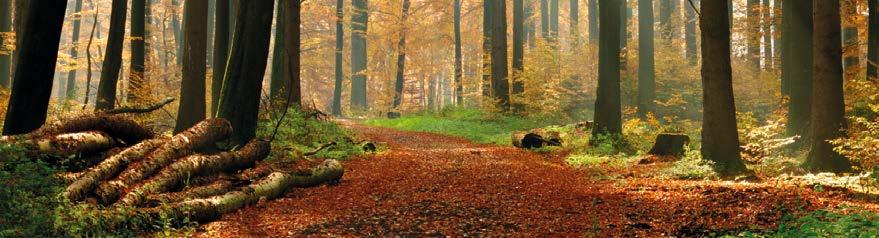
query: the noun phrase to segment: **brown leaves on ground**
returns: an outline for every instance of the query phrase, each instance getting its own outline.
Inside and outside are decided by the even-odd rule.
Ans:
[[[408,132],[352,125],[365,139],[387,144],[389,151],[347,161],[343,180],[340,185],[306,189],[295,189],[280,199],[259,204],[228,215],[221,220],[204,226],[203,237],[396,236],[473,236],[496,235],[537,237],[548,236],[649,236],[699,236],[711,233],[736,234],[741,231],[776,227],[785,214],[794,214],[846,204],[878,210],[877,205],[852,199],[846,193],[821,193],[784,184],[670,180],[635,176],[619,180],[596,180],[589,177],[588,172],[565,165],[561,156],[534,153],[508,147],[474,144],[462,139],[426,133]]]

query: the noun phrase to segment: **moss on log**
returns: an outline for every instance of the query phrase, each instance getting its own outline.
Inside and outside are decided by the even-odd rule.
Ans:
[[[158,174],[154,177],[141,185],[133,189],[123,197],[118,203],[120,205],[137,206],[143,203],[149,195],[162,193],[170,191],[178,187],[189,177],[205,176],[216,174],[222,172],[234,172],[241,169],[253,166],[257,160],[261,160],[268,156],[270,149],[270,145],[267,141],[253,140],[237,151],[225,152],[209,156],[203,155],[192,155],[177,161],[165,168]]]
[[[86,194],[91,192],[102,180],[106,180],[119,173],[130,163],[141,159],[148,153],[155,149],[165,142],[165,140],[159,139],[152,139],[140,143],[134,146],[128,148],[119,153],[112,156],[103,161],[96,166],[89,169],[81,176],[68,186],[62,194],[65,197],[72,201],[78,201],[84,198]]]
[[[232,131],[231,125],[227,120],[219,118],[213,118],[201,122],[189,129],[174,136],[166,143],[151,153],[147,155],[145,159],[139,163],[133,164],[127,169],[122,172],[117,178],[111,181],[100,185],[96,192],[101,202],[105,204],[110,204],[116,201],[125,189],[130,187],[157,173],[163,168],[178,159],[186,156],[192,154],[194,150],[211,146],[218,141],[223,140],[228,138]]]

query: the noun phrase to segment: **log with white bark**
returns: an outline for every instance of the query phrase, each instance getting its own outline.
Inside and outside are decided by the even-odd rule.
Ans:
[[[124,190],[152,176],[176,160],[191,154],[197,149],[213,146],[216,142],[227,139],[231,133],[232,129],[230,124],[227,120],[219,118],[213,118],[201,122],[189,129],[174,136],[166,143],[147,155],[143,161],[131,165],[125,170],[115,179],[109,182],[101,184],[95,193],[103,204],[111,204],[117,200]]]
[[[138,143],[144,140],[153,138],[156,135],[151,131],[143,127],[136,122],[126,117],[119,115],[97,114],[92,115],[67,118],[46,125],[30,133],[22,135],[0,137],[0,142],[18,142],[30,140],[34,140],[57,135],[91,131],[99,131],[110,135],[110,136],[130,145]]]
[[[89,169],[81,176],[66,188],[62,195],[72,201],[80,201],[86,194],[91,192],[102,180],[106,180],[119,173],[130,163],[141,159],[147,154],[157,148],[166,141],[162,139],[152,139],[140,143],[134,146],[128,148],[119,153],[114,155],[103,161],[96,166]]]
[[[116,140],[106,133],[99,131],[89,131],[87,132],[82,132],[57,135],[35,140],[28,141],[23,143],[24,147],[30,149],[32,153],[36,153],[42,155],[47,155],[47,157],[60,158],[67,158],[73,155],[81,154],[94,153],[108,150],[118,145]]]
[[[268,156],[270,151],[270,145],[267,141],[253,140],[237,151],[224,152],[210,156],[204,155],[192,155],[177,161],[165,168],[158,174],[141,185],[134,188],[124,196],[120,200],[117,204],[120,205],[137,206],[143,203],[149,195],[162,193],[171,191],[181,185],[187,178],[192,177],[213,175],[222,172],[234,172],[241,169],[252,167],[256,161],[261,160]]]

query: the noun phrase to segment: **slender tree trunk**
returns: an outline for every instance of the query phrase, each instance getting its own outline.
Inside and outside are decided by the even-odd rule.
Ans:
[[[506,5],[506,1],[491,1],[491,55],[491,82],[492,94],[497,103],[498,108],[506,112],[510,110],[510,93],[508,57]],[[557,7],[557,0],[553,0],[556,4]],[[555,13],[556,19],[558,15]]]
[[[760,61],[761,57],[760,48],[761,47],[760,40],[761,40],[760,33],[761,28],[760,23],[761,16],[760,5],[760,0],[748,0],[747,5],[747,13],[748,11],[747,22],[746,38],[747,46],[747,55],[748,59],[756,73],[760,72]]]
[[[653,0],[639,0],[639,47],[639,61],[638,102],[638,114],[643,117],[651,113],[655,113],[655,74],[654,51],[654,29],[653,6]]]
[[[811,149],[803,166],[813,171],[828,172],[846,172],[851,171],[851,164],[849,160],[835,151],[829,141],[844,136],[846,128],[845,121],[845,111],[843,85],[842,51],[840,43],[841,30],[840,1],[814,1],[814,49],[815,55],[813,65],[814,72],[812,114],[812,140]]]
[[[255,136],[258,119],[260,96],[262,89],[262,81],[266,68],[271,28],[272,13],[274,5],[272,1],[239,1],[237,9],[238,20],[236,21],[232,46],[229,56],[229,61],[226,72],[217,116],[229,120],[234,130],[232,138],[232,144],[240,145],[250,141]]]
[[[172,7],[175,9],[171,12],[172,16],[171,23],[175,39],[176,51],[176,62],[178,66],[182,66],[183,51],[182,46],[183,48],[183,40],[182,31],[180,26],[179,15],[179,0],[172,0]]]
[[[761,8],[763,20],[762,24],[763,42],[764,69],[769,70],[773,68],[774,59],[772,47],[773,42],[772,34],[773,36],[771,25],[772,27],[772,15],[770,3],[770,0],[762,0]]]
[[[280,108],[283,104],[283,100],[286,93],[287,82],[284,81],[288,78],[287,71],[287,59],[284,46],[286,41],[286,36],[284,33],[286,26],[285,18],[286,18],[285,6],[288,2],[288,0],[278,0],[275,19],[275,26],[274,45],[272,55],[270,81],[270,97],[273,108]]]
[[[8,47],[3,46],[0,55],[0,87],[8,89],[10,88],[11,84],[12,50]],[[5,33],[0,35],[0,41],[5,42],[12,30],[12,7],[13,9],[12,0],[0,0],[0,32]]]
[[[782,56],[782,81],[789,94],[788,112],[787,117],[788,124],[786,130],[788,136],[800,135],[802,138],[799,143],[795,144],[795,148],[806,143],[809,139],[809,131],[812,114],[813,56],[813,19],[812,15],[813,9],[813,4],[788,1],[783,1],[783,12],[782,45],[783,49]]]
[[[333,116],[342,116],[342,110],[341,101],[342,93],[342,85],[344,78],[343,73],[343,58],[344,36],[343,22],[344,20],[344,0],[337,0],[336,11],[336,24],[335,69],[335,81],[333,99]]]
[[[550,28],[551,23],[550,22],[550,9],[548,0],[541,0],[540,4],[541,12],[541,31],[543,39],[548,41],[551,37]]]
[[[70,54],[72,59],[78,62],[78,45],[80,34],[82,14],[81,16],[82,8],[82,0],[76,0],[74,8],[74,17],[72,35],[72,46],[70,50]],[[76,81],[77,67],[68,71],[66,90],[65,88],[66,100],[73,100],[76,95]],[[7,74],[3,72],[3,61],[6,56],[0,56],[0,74],[5,75]],[[0,31],[5,32],[9,30],[2,29],[2,22],[0,22]],[[2,15],[0,12],[0,18],[6,19]],[[1,79],[4,76],[0,76]]]
[[[215,16],[216,20],[214,25],[215,29],[215,35],[213,45],[213,71],[211,89],[211,115],[216,115],[220,99],[221,92],[223,85],[223,80],[225,75],[229,49],[231,47],[230,42],[230,9],[232,4],[231,1],[219,1],[215,7]]]
[[[550,0],[550,38],[552,43],[556,44],[558,43],[559,31],[559,0]]]
[[[773,67],[779,70],[781,66],[782,50],[782,45],[781,34],[783,26],[782,17],[782,0],[773,0],[772,17],[772,22],[773,30],[774,34],[772,34],[773,42],[773,52],[774,58]],[[782,93],[786,95],[788,93],[784,91]]]
[[[12,93],[9,99],[3,131],[3,135],[13,135],[27,133],[40,127],[44,124],[51,94],[53,74],[57,58],[67,0],[42,0],[40,1],[33,1],[28,4],[28,17],[25,27],[27,31],[22,35],[19,47],[19,54],[17,59],[15,79],[13,81]]]
[[[847,20],[840,23],[845,25],[843,31],[844,53],[843,51],[844,59],[844,73],[855,73],[858,68],[860,67],[859,57],[860,55],[859,48],[858,26],[850,20]],[[845,19],[849,19],[858,15],[857,5],[856,1],[841,1],[841,5],[843,8]]]
[[[592,133],[594,138],[600,135],[622,135],[621,114],[620,71],[620,50],[619,43],[621,18],[619,9],[622,5],[622,0],[599,0],[600,15],[599,64],[599,79],[596,97],[594,119],[595,124]]]
[[[301,108],[302,98],[301,92],[300,63],[301,41],[300,36],[301,14],[301,1],[291,0],[287,0],[286,8],[286,26],[284,29],[287,40],[285,42],[285,58],[287,58],[288,70],[286,74],[288,78],[286,87],[289,87],[289,98],[291,105],[300,106]]]
[[[367,90],[367,83],[368,79],[367,68],[367,38],[369,15],[368,0],[352,0],[353,9],[352,24],[352,61],[351,59],[352,75],[351,104],[353,109],[365,110],[368,109]]]
[[[685,40],[686,56],[690,65],[696,65],[698,62],[698,52],[696,36],[696,27],[698,19],[694,7],[689,4],[685,2]],[[693,5],[698,8],[699,4],[699,0],[692,0]]]
[[[127,0],[113,0],[111,13],[109,34],[99,84],[95,108],[96,111],[100,111],[112,109],[116,106],[116,95],[119,72],[121,68],[122,52],[125,28]]]
[[[523,32],[524,31],[526,45],[527,45],[529,49],[536,47],[536,29],[534,21],[530,18],[534,16],[533,4],[531,0],[524,0],[524,18],[525,20]]]
[[[580,46],[579,23],[579,0],[570,0],[570,7],[569,11],[570,15],[570,24],[571,46],[572,49],[576,49]],[[526,17],[527,19],[527,14]]]
[[[731,30],[734,26],[734,5],[733,1],[735,0],[729,0],[727,1],[728,7],[728,12],[729,26]]]
[[[701,151],[703,158],[715,162],[715,166],[719,173],[725,175],[737,174],[747,170],[741,159],[735,114],[735,104],[733,96],[731,63],[730,58],[730,30],[728,26],[728,5],[721,1],[702,1],[701,6],[701,15],[715,17],[702,17],[700,23],[703,55],[702,63],[703,103],[703,124],[702,137],[703,143]]]
[[[410,5],[410,0],[403,0],[402,7],[402,13],[400,25],[400,36],[398,44],[397,75],[396,73],[395,91],[393,104],[393,108],[398,108],[402,104],[404,87],[405,81],[405,69],[406,47],[406,38],[408,13]]]
[[[524,54],[525,40],[524,23],[525,19],[524,8],[524,0],[514,0],[513,3],[513,28],[512,26],[513,34],[512,79],[513,80],[512,87],[512,96],[520,96],[524,91],[524,83],[522,80],[521,76],[524,69]],[[513,111],[520,113],[524,111],[524,105],[517,100],[513,104]]]
[[[216,8],[217,0],[208,0],[207,33],[207,41],[208,43],[206,51],[206,58],[207,62],[206,63],[207,67],[212,68],[213,64],[213,48],[211,44],[213,41],[215,27],[214,26],[215,22]]]
[[[590,42],[595,42],[599,40],[599,0],[589,0],[588,6],[589,28],[589,38]]]
[[[879,7],[876,0],[868,0],[868,23],[867,68],[866,79],[869,81],[875,81],[879,80],[879,70],[877,70],[877,64],[879,64]]]
[[[461,0],[454,0],[454,26],[455,48],[455,88],[456,102],[458,106],[463,106],[463,86],[462,82],[463,74],[462,46],[461,33]]]
[[[206,86],[206,66],[205,62],[207,45],[207,1],[188,0],[184,4],[184,51],[183,77],[181,83],[180,105],[178,109],[178,116],[175,128],[175,132],[181,132],[191,127],[206,118],[205,92]]]
[[[620,9],[621,18],[620,31],[620,59],[621,57],[620,66],[621,70],[626,70],[628,66],[627,50],[628,32],[628,14],[629,10],[626,0],[621,0],[623,5]]]
[[[491,66],[492,48],[491,44],[492,40],[491,30],[493,22],[492,20],[493,14],[492,9],[491,0],[483,0],[483,25],[482,72],[482,94],[483,98],[489,98],[493,95],[491,89],[492,75]],[[545,15],[545,27],[543,36],[545,40],[548,40],[550,36],[549,31],[549,24],[548,20],[549,16]],[[548,5],[546,5],[547,10],[546,12],[548,15]]]
[[[144,74],[145,68],[145,43],[146,39],[145,30],[145,14],[146,0],[132,0],[130,28],[131,59],[130,66],[128,92],[127,99],[130,104],[139,104],[146,103],[149,96],[147,81]]]

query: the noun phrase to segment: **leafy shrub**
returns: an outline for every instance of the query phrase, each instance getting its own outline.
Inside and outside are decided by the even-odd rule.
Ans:
[[[788,217],[786,221],[779,225],[778,230],[769,235],[775,237],[875,237],[879,236],[879,215],[869,212],[859,212],[847,214],[842,214],[831,212],[824,210],[817,210],[803,217],[795,219]]]
[[[668,169],[667,173],[676,178],[681,179],[695,180],[702,179],[714,179],[719,177],[713,168],[714,164],[712,161],[704,160],[699,150],[687,150],[684,157],[674,163],[672,167]]]
[[[873,170],[879,167],[879,138],[879,120],[870,120],[860,117],[851,118],[849,133],[850,134],[846,137],[830,141],[834,145],[836,151],[852,160],[860,169],[867,171]]]
[[[338,159],[346,159],[352,155],[362,153],[362,150],[355,141],[352,140],[353,136],[349,131],[333,121],[328,121],[311,118],[307,118],[309,113],[297,109],[291,108],[281,124],[272,144],[272,151],[271,158],[299,158],[302,153],[310,151],[320,146],[325,143],[336,142],[336,145],[317,153],[315,157]],[[267,138],[271,137],[277,123],[277,119],[262,121],[262,125],[259,128],[258,135],[263,138]]]
[[[753,162],[758,163],[767,158],[778,156],[781,149],[796,142],[800,138],[799,136],[787,137],[784,136],[785,125],[783,116],[776,119],[770,119],[764,124],[759,123],[752,113],[737,113],[738,127],[738,131],[741,142],[743,159]]]
[[[57,198],[57,194],[62,188],[60,183],[55,178],[56,169],[43,162],[26,157],[23,149],[13,146],[0,144],[0,186],[0,225],[0,237],[49,237],[57,235],[53,225],[53,210],[61,204]]]

